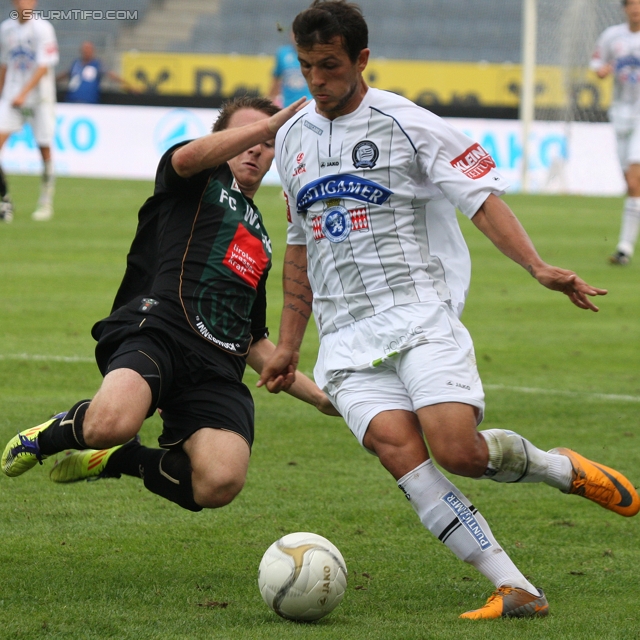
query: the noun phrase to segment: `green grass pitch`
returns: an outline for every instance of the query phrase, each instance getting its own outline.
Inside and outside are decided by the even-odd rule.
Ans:
[[[0,478],[0,638],[129,639],[452,639],[627,639],[640,637],[640,518],[624,519],[584,500],[538,485],[511,486],[463,479],[454,480],[488,519],[497,538],[529,578],[548,593],[551,613],[545,620],[502,620],[480,623],[457,620],[461,612],[480,605],[492,590],[488,581],[460,561],[423,529],[409,504],[374,457],[361,450],[341,419],[326,417],[288,396],[256,390],[256,440],[245,490],[225,509],[192,514],[149,493],[133,478],[58,486],[48,481],[49,460],[19,479]],[[563,295],[542,289],[528,274],[499,253],[466,219],[461,222],[473,256],[473,282],[463,321],[471,331],[487,396],[485,427],[514,428],[542,447],[569,446],[640,481],[640,365],[640,261],[622,269],[606,264],[617,237],[622,199],[512,196],[508,198],[546,261],[575,270],[591,284],[609,289],[598,314],[575,309]],[[10,181],[17,209],[13,225],[0,225],[0,442],[95,392],[101,380],[92,358],[91,324],[107,314],[121,277],[139,206],[152,191],[147,182],[68,179],[58,180],[55,218],[47,224],[30,221],[38,190],[37,177],[13,177]],[[331,539],[343,552],[349,571],[348,589],[341,607],[318,623],[300,625],[280,619],[264,605],[257,588],[257,568],[264,550],[282,534],[301,530],[316,532]],[[256,196],[274,241],[275,259],[269,290],[271,335],[276,336],[281,300],[280,283],[286,221],[282,199],[276,188],[265,188]],[[301,370],[311,372],[318,339],[310,326],[302,357]],[[153,446],[161,425],[155,416],[142,427],[143,442]],[[258,377],[248,371],[246,380],[252,389]]]

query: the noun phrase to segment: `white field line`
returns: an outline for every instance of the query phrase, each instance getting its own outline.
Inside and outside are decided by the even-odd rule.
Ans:
[[[90,363],[95,362],[95,359],[91,357],[75,356],[40,355],[36,354],[29,354],[23,353],[21,354],[8,354],[4,355],[0,354],[0,361],[5,360],[44,361],[45,362],[49,361],[54,362],[75,362]]]
[[[611,401],[618,401],[640,403],[640,396],[583,392],[564,390],[511,386],[499,384],[488,384],[483,385],[484,389],[494,391],[507,391],[540,395],[554,395],[572,397],[583,397],[587,399],[595,399]],[[30,354],[23,353],[21,354],[0,354],[0,361],[5,360],[45,361],[58,362],[73,362],[92,363],[96,361],[93,357],[75,356],[65,356]],[[247,374],[258,376],[251,369],[247,369]],[[312,377],[310,372],[305,372],[307,376]]]
[[[527,387],[519,387],[503,385],[499,384],[495,385],[488,384],[483,386],[486,390],[508,391],[544,395],[554,395],[574,397],[582,397],[586,399],[593,399],[613,401],[634,402],[640,403],[640,396],[584,392],[580,392],[565,390],[547,389]]]

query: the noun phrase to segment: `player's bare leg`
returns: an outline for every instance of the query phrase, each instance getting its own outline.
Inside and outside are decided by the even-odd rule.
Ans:
[[[233,432],[211,428],[204,428],[197,431],[184,443],[183,448],[191,460],[193,494],[195,502],[204,508],[218,508],[229,504],[240,492],[244,485],[249,464],[250,452],[248,443],[239,435]]]

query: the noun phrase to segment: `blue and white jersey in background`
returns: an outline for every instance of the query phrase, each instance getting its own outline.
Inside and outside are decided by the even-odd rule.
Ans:
[[[478,144],[431,113],[404,98],[385,91],[370,88],[356,111],[331,121],[316,113],[314,101],[281,128],[276,139],[276,160],[288,205],[288,244],[307,246],[309,279],[314,294],[313,311],[321,336],[396,306],[418,302],[439,301],[448,302],[459,316],[469,287],[470,257],[456,218],[454,206],[471,219],[491,193],[501,195],[507,186],[490,155]]]
[[[292,45],[286,45],[279,48],[276,53],[275,60],[275,66],[273,72],[273,77],[282,81],[282,86],[281,90],[283,106],[285,107],[293,103],[302,97],[311,98],[305,78],[302,74],[295,47]]]
[[[599,37],[596,48],[591,60],[591,68],[596,71],[600,68],[609,64],[613,66],[614,72],[614,93],[609,116],[614,123],[617,118],[631,117],[640,115],[640,32],[632,32],[626,23],[607,28]]]
[[[101,63],[97,58],[85,63],[82,59],[76,59],[71,66],[69,73],[70,77],[66,97],[66,102],[97,104],[100,100],[100,84],[103,72]]]
[[[10,101],[20,92],[40,66],[48,67],[46,74],[28,95],[24,104],[25,107],[33,107],[43,102],[54,103],[56,98],[55,78],[54,69],[59,60],[58,47],[53,26],[48,21],[32,18],[21,24],[18,20],[6,19],[0,26],[0,64],[7,66],[4,86],[2,92],[2,99]]]

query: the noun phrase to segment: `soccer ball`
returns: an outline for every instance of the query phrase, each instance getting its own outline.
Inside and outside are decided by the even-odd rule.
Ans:
[[[347,578],[347,571],[344,559],[339,550],[327,539],[314,533],[299,532],[286,535],[275,542],[265,552],[259,567],[258,583],[261,594],[267,605],[280,616],[297,621],[311,621],[319,619],[334,610],[342,600],[346,588]]]

